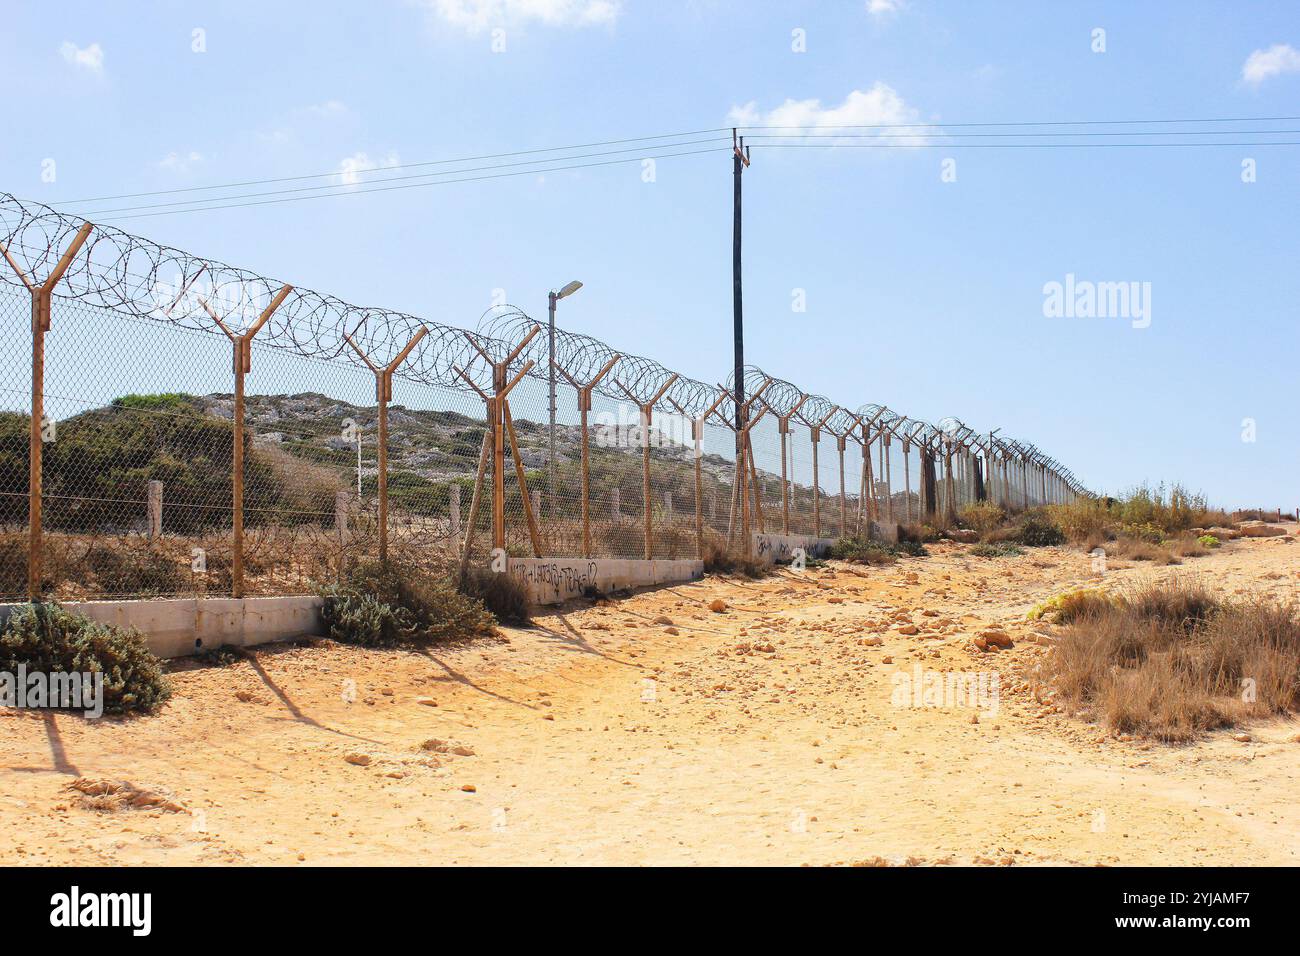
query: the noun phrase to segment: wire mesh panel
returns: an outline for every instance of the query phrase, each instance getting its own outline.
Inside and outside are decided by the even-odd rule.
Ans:
[[[9,346],[0,352],[0,601],[19,598],[27,594],[29,457],[31,409],[31,390],[30,379],[31,297],[9,286],[0,285],[0,335]]]

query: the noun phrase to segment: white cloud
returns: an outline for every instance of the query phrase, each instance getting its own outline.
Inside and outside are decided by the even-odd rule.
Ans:
[[[358,152],[341,160],[339,166],[338,181],[340,185],[353,186],[362,182],[362,175],[368,171],[400,164],[400,158],[397,153],[391,152],[378,160],[371,160],[366,152]]]
[[[896,14],[902,9],[904,5],[903,0],[867,0],[867,10],[869,14],[877,17]]]
[[[1268,78],[1288,73],[1300,72],[1300,52],[1288,44],[1276,44],[1266,50],[1255,50],[1247,58],[1242,68],[1242,81],[1256,87]]]
[[[80,48],[70,41],[64,41],[60,47],[60,53],[66,62],[75,66],[86,69],[98,75],[103,73],[103,50],[98,42],[94,42],[84,48]]]
[[[424,5],[443,20],[476,33],[490,27],[524,25],[532,20],[551,26],[588,26],[614,23],[621,11],[622,0],[424,0]]]
[[[795,135],[799,132],[855,126],[899,125],[917,122],[917,111],[906,103],[892,87],[878,81],[868,90],[853,90],[839,106],[824,107],[819,99],[789,100],[768,112],[761,111],[756,102],[733,107],[728,116],[729,123],[739,127],[771,126],[789,128],[781,131]]]
[[[187,152],[170,151],[157,165],[162,169],[182,173],[188,172],[192,166],[203,161],[203,157],[199,152],[191,150]]]

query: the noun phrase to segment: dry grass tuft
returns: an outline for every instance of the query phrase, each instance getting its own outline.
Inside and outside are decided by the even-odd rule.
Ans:
[[[1093,709],[1110,730],[1170,741],[1187,741],[1210,729],[1231,725],[1247,717],[1296,711],[1300,704],[1300,605],[1281,605],[1257,599],[1223,605],[1196,582],[1176,581],[1168,585],[1150,585],[1117,597],[1080,599],[1070,614],[1057,616],[1069,622],[1048,663],[1051,684],[1063,702]]]
[[[756,579],[764,577],[772,573],[771,566],[751,555],[747,555],[741,550],[727,547],[724,542],[710,541],[706,545],[704,560],[704,569],[707,574],[726,575],[742,574],[746,577]]]

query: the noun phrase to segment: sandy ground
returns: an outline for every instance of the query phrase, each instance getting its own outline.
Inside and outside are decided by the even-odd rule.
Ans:
[[[535,629],[506,631],[504,638],[418,652],[373,652],[322,642],[270,647],[228,666],[184,666],[173,675],[177,694],[159,717],[121,721],[0,710],[0,864],[854,864],[1292,864],[1300,862],[1300,722],[1275,720],[1251,726],[1248,744],[1223,731],[1189,747],[1124,741],[1036,699],[1029,680],[1047,649],[1024,614],[1034,603],[1070,587],[1096,582],[1087,554],[1050,547],[1009,559],[974,559],[963,545],[938,545],[927,559],[904,559],[890,568],[827,567],[752,581],[713,579],[539,617]],[[1260,591],[1291,599],[1300,596],[1300,547],[1292,524],[1286,538],[1243,540],[1175,569],[1110,568],[1106,580],[1195,573],[1226,595]],[[999,697],[982,703],[902,699],[901,674],[998,674]],[[88,796],[68,786],[75,780],[127,782],[145,796]],[[1010,650],[981,653],[969,639],[997,625],[1016,641]]]

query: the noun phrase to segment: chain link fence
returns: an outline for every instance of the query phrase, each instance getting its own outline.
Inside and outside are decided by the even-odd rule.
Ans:
[[[0,362],[0,599],[294,594],[337,579],[359,562],[387,557],[448,568],[486,562],[496,547],[516,556],[696,558],[716,549],[749,548],[753,532],[829,537],[866,533],[870,522],[944,523],[969,501],[989,500],[1020,509],[1087,493],[1068,471],[1030,445],[975,432],[954,418],[932,426],[871,404],[851,410],[749,366],[737,410],[737,382],[702,383],[583,335],[557,330],[554,341],[536,321],[511,306],[491,309],[468,331],[385,310],[357,307],[0,194],[0,330],[11,345]]]

